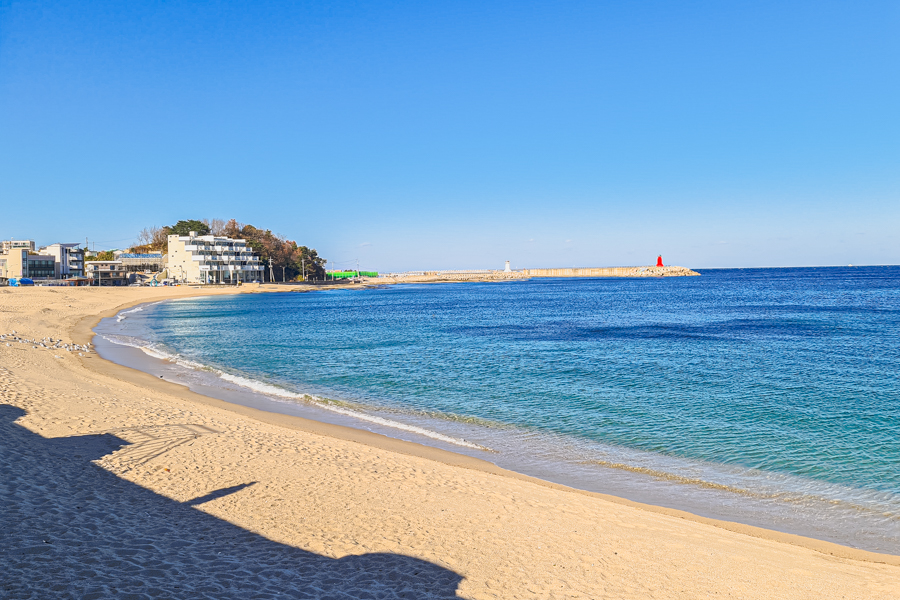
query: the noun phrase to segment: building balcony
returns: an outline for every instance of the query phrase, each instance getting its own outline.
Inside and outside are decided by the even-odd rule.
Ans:
[[[256,259],[255,255],[248,253],[205,253],[203,254],[192,254],[191,258],[193,261],[212,260],[254,260]]]

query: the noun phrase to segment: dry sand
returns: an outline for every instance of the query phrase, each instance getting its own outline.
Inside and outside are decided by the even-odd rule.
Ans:
[[[900,559],[589,494],[511,474],[477,460],[364,432],[233,406],[103,360],[96,356],[0,343],[0,598],[37,598],[305,598],[900,598]],[[124,288],[0,288],[0,332],[85,343],[96,320],[129,304],[197,293],[230,293],[224,290]]]

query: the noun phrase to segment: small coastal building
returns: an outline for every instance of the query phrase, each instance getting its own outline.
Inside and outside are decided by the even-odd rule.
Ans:
[[[193,231],[187,236],[169,235],[166,263],[168,277],[180,282],[207,284],[233,284],[263,280],[263,271],[258,257],[247,244],[245,240],[210,235],[199,236]]]
[[[91,285],[120,286],[126,284],[126,272],[121,261],[101,261],[86,261],[85,266],[85,275],[92,280]]]

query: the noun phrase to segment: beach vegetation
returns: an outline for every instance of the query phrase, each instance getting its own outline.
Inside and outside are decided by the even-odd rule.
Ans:
[[[114,251],[110,250],[98,252],[94,254],[85,256],[84,261],[111,261],[115,259]]]
[[[199,236],[209,235],[211,232],[211,228],[206,222],[199,220],[179,220],[175,225],[164,227],[168,231],[167,235],[171,235],[188,236],[191,232],[195,232]]]

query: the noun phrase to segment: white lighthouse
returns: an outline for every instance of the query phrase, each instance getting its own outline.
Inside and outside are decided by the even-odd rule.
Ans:
[[[507,273],[511,272],[510,261],[508,260],[506,261],[505,262],[505,267],[504,272],[508,272]]]

